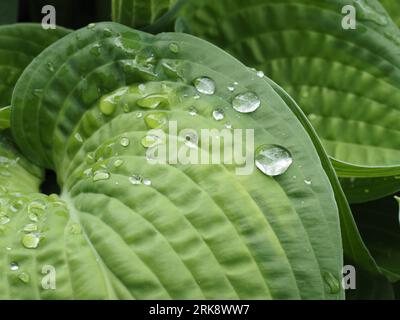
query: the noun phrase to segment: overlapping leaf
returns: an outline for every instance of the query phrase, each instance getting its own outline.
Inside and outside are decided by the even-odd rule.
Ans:
[[[369,178],[392,177],[399,174],[400,144],[399,122],[400,118],[399,100],[400,74],[400,32],[377,1],[361,1],[277,0],[253,0],[249,1],[229,0],[215,1],[191,1],[181,13],[177,25],[185,25],[185,30],[215,43],[240,59],[246,64],[264,72],[288,91],[300,105],[317,131],[340,176]],[[350,4],[356,14],[356,29],[346,29],[341,25]],[[400,184],[393,185],[387,194],[399,190]]]
[[[68,214],[55,215],[54,199],[46,200],[46,213],[41,221],[40,241],[35,249],[29,249],[18,243],[19,230],[29,220],[29,203],[13,215],[12,228],[0,236],[1,246],[14,243],[0,267],[6,271],[0,289],[0,297],[65,298],[339,298],[344,296],[338,281],[342,265],[342,249],[337,206],[331,184],[340,189],[331,171],[325,172],[314,144],[286,101],[271,87],[267,78],[262,78],[223,51],[204,41],[184,34],[169,33],[152,36],[114,23],[102,23],[70,34],[47,49],[29,65],[16,85],[12,101],[12,131],[17,143],[26,156],[38,164],[56,171],[62,190],[61,198],[67,206]],[[190,128],[194,129],[255,128],[255,145],[275,143],[289,149],[294,162],[285,174],[275,178],[266,176],[257,170],[246,176],[237,176],[233,165],[155,165],[148,162],[142,140],[158,119],[176,121],[179,129]],[[239,114],[230,105],[236,93],[254,92],[261,100],[261,107],[251,114]],[[40,286],[39,271],[43,264],[55,266],[57,273],[57,290],[44,291]],[[209,77],[215,84],[215,94],[199,94],[191,84],[197,77]],[[17,262],[35,281],[23,282],[9,267],[9,262]],[[218,122],[212,115],[216,108],[224,109],[224,119]],[[234,92],[226,89],[237,81]],[[171,136],[175,133],[163,127]]]
[[[26,66],[44,49],[52,43],[67,34],[69,30],[59,27],[55,30],[51,29],[47,30],[43,29],[40,24],[17,24],[11,25],[0,26],[0,76],[1,80],[0,87],[0,108],[8,106],[11,101],[11,95],[15,84],[18,78]]]

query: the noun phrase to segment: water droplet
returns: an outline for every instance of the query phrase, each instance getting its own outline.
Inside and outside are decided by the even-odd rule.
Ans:
[[[129,178],[130,183],[134,185],[138,185],[142,183],[142,177],[139,175],[135,175],[137,174],[133,175],[130,177]]]
[[[76,223],[72,223],[69,227],[69,230],[68,230],[70,234],[74,234],[75,235],[80,234],[82,233],[82,229],[80,224]]]
[[[152,113],[148,113],[144,118],[144,120],[148,128],[152,129],[161,127],[167,124],[167,119],[168,121],[167,114],[164,112],[156,112]]]
[[[89,164],[93,164],[95,161],[95,156],[93,152],[89,152],[86,157],[86,163]]]
[[[41,216],[45,213],[46,205],[43,201],[39,200],[34,200],[36,201],[32,201],[28,206],[28,214],[31,214],[37,216],[35,217],[39,217]]]
[[[310,185],[312,184],[312,180],[310,179],[305,179],[304,182],[305,184]]]
[[[92,169],[93,168],[88,168],[83,171],[84,176],[89,177],[91,177],[93,172]]]
[[[10,247],[6,247],[6,249],[5,247],[6,251],[11,251],[13,249]]]
[[[79,134],[81,133],[76,133],[74,136],[74,137],[79,143],[83,143],[83,139],[81,135]]]
[[[147,186],[149,186],[153,183],[152,182],[150,179],[146,178],[143,179],[143,184]]]
[[[265,174],[269,176],[277,176],[285,173],[288,168],[292,164],[293,160],[289,151],[281,146],[271,144],[269,145],[263,145],[257,148],[255,155],[255,163],[258,169]]]
[[[171,43],[169,46],[169,50],[173,53],[178,53],[180,48],[179,49],[179,45],[176,43]]]
[[[366,193],[369,193],[371,191],[368,189],[364,189],[365,194]]]
[[[123,160],[119,159],[118,159],[114,161],[113,166],[117,168],[121,166],[124,162]]]
[[[110,174],[108,172],[102,171],[98,171],[94,173],[93,180],[94,182],[104,180],[108,180],[110,178]]]
[[[311,122],[317,120],[318,117],[316,117],[318,116],[312,113],[307,116],[308,118]]]
[[[265,76],[264,72],[262,71],[257,71],[256,73],[257,77],[262,78]]]
[[[35,224],[28,224],[24,226],[23,231],[26,232],[31,233],[29,232],[34,232],[38,230],[38,226]]]
[[[89,23],[87,26],[88,29],[92,29],[97,25],[94,23]]]
[[[24,235],[22,238],[22,243],[24,247],[30,249],[34,249],[38,247],[40,240],[40,235],[37,233],[31,233]]]
[[[99,44],[94,44],[90,50],[89,49],[90,54],[96,56],[96,57],[100,56],[101,52],[101,45]]]
[[[224,111],[221,109],[217,109],[215,110],[214,110],[212,114],[214,119],[218,121],[220,121],[224,119]]]
[[[51,62],[48,62],[47,65],[47,67],[50,72],[54,72],[55,71],[54,66]]]
[[[33,92],[34,95],[38,97],[41,97],[43,94],[43,89],[34,89]]]
[[[142,118],[143,114],[142,112],[136,112],[136,118]]]
[[[187,132],[185,135],[185,142],[184,140],[185,145],[189,147],[190,148],[197,148],[198,146],[198,137],[197,133],[193,131],[194,132]]]
[[[155,146],[162,142],[161,141],[160,137],[159,137],[155,135],[146,135],[146,136],[142,138],[141,142],[142,146],[146,148],[150,148]]]
[[[4,215],[2,216],[0,216],[0,225],[4,225],[9,223],[10,222],[10,218],[8,216]]]
[[[211,78],[205,77],[199,77],[194,80],[193,83],[197,91],[200,93],[208,95],[211,95],[215,93],[215,83]]]
[[[143,108],[154,109],[167,102],[167,97],[163,95],[157,94],[151,94],[147,96],[138,100],[137,103],[139,106]]]
[[[30,275],[26,272],[20,272],[18,275],[18,279],[22,281],[24,283],[28,283],[30,280]]]
[[[99,104],[99,108],[102,114],[108,116],[112,115],[115,111],[117,106],[117,104],[115,101],[115,97],[111,96],[109,96],[102,99],[101,100]]]
[[[329,272],[324,272],[323,275],[324,280],[326,284],[327,284],[329,288],[329,292],[332,294],[335,294],[339,292],[340,290],[340,284],[336,277],[331,273]]]
[[[226,123],[225,126],[225,128],[230,129],[232,129],[232,124],[230,123]]]
[[[189,110],[189,114],[192,116],[196,116],[198,114],[198,110],[194,107],[191,107]]]
[[[11,271],[15,271],[19,270],[19,264],[16,262],[11,262],[10,265],[10,269]]]
[[[235,89],[235,87],[233,86],[228,86],[227,89],[228,91],[233,92]]]
[[[124,147],[125,147],[129,146],[130,142],[129,138],[125,137],[122,137],[120,140],[120,145]]]
[[[241,113],[248,113],[253,112],[260,107],[261,103],[260,99],[258,97],[255,93],[251,92],[248,92],[237,95],[233,100],[232,103],[233,108],[237,111]]]

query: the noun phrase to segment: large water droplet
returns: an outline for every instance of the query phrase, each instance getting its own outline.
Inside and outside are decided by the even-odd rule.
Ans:
[[[324,272],[323,277],[325,282],[328,286],[329,287],[329,291],[331,294],[335,294],[339,292],[340,290],[340,284],[338,280],[332,273],[328,272]]]
[[[108,116],[112,115],[115,111],[117,106],[117,104],[115,101],[115,97],[111,96],[109,96],[102,99],[99,104],[99,108],[102,114]]]
[[[148,113],[144,118],[144,120],[148,128],[152,129],[161,127],[167,124],[168,118],[167,119],[167,114],[164,112],[155,112],[151,113]]]
[[[199,77],[194,80],[193,83],[197,91],[200,93],[208,95],[211,95],[215,93],[215,83],[211,78],[207,77]]]
[[[259,146],[255,153],[255,163],[258,169],[268,176],[277,176],[285,173],[293,161],[290,152],[286,149],[280,146],[272,144]]]
[[[108,180],[110,178],[110,174],[108,172],[102,171],[98,171],[94,173],[93,180],[94,182],[104,180]]]
[[[214,119],[218,121],[220,121],[224,119],[224,111],[221,109],[217,109],[215,110],[214,110],[212,114]]]
[[[24,247],[30,249],[34,249],[38,247],[40,240],[40,234],[36,233],[30,233],[23,236],[21,241]]]
[[[248,113],[253,112],[260,107],[261,103],[260,99],[258,97],[255,93],[251,92],[246,92],[235,96],[232,102],[232,105],[235,110],[241,113]]]

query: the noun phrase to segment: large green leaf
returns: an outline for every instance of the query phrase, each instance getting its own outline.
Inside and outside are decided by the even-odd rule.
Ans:
[[[1,281],[0,297],[69,298],[311,298],[337,299],[344,297],[338,281],[341,277],[342,253],[338,211],[331,183],[340,190],[332,171],[325,172],[316,148],[296,115],[265,78],[261,78],[228,54],[205,41],[184,34],[166,33],[154,36],[114,23],[101,23],[70,34],[48,48],[28,66],[16,85],[12,101],[12,129],[15,140],[25,155],[37,164],[55,169],[69,215],[55,215],[53,201],[58,204],[58,199],[48,199],[49,210],[43,223],[37,249],[28,249],[18,244],[21,228],[30,216],[25,207],[12,216],[12,228],[0,237],[0,246],[14,243],[1,267],[9,270],[9,262],[18,262],[21,269],[31,274],[34,280],[23,284],[10,269]],[[276,177],[267,176],[256,169],[248,175],[236,175],[236,165],[216,164],[212,165],[150,164],[141,141],[147,136],[149,128],[167,118],[169,122],[176,121],[179,129],[223,129],[228,125],[235,129],[254,129],[256,146],[271,143],[283,146],[292,154],[293,163],[285,173]],[[261,105],[254,113],[242,114],[232,109],[232,99],[237,94],[251,91],[259,97]],[[57,273],[57,291],[43,291],[38,281],[42,264],[55,266]],[[215,94],[200,94],[191,84],[199,77],[211,78],[216,87]],[[218,121],[212,116],[217,107],[223,109],[224,119]],[[236,91],[225,89],[237,80]],[[172,137],[177,134],[163,127]],[[206,148],[200,141],[198,148]]]
[[[185,30],[212,42],[236,56],[246,64],[260,70],[282,86],[299,104],[317,131],[339,175],[343,177],[354,177],[373,178],[398,175],[400,171],[400,134],[399,130],[400,110],[400,32],[377,1],[373,0],[359,1],[337,0],[331,1],[309,0],[252,0],[244,2],[237,0],[200,0],[189,2],[179,15],[178,26],[185,25]],[[342,8],[347,5],[353,5],[357,13],[356,30],[342,29]],[[399,184],[388,190],[389,194],[400,189]]]
[[[11,95],[15,84],[20,75],[27,65],[44,49],[52,43],[67,34],[69,30],[59,27],[53,31],[53,29],[45,30],[38,24],[15,24],[11,25],[0,26],[0,76],[1,80],[0,87],[0,108],[8,106],[11,101]]]

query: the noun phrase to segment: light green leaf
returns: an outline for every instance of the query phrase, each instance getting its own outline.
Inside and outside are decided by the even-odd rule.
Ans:
[[[399,175],[400,171],[400,133],[399,129],[400,113],[400,31],[376,0],[357,1],[339,0],[331,1],[309,0],[252,0],[244,2],[237,0],[200,0],[191,2],[179,13],[179,22],[194,34],[210,41],[231,53],[246,64],[263,72],[279,84],[296,100],[315,128],[332,160],[339,176],[369,178]],[[353,5],[356,10],[356,29],[344,29],[341,24],[344,16],[341,11],[345,5]]]
[[[342,265],[342,249],[338,212],[333,187],[340,189],[332,170],[326,172],[320,160],[321,148],[316,149],[306,130],[291,109],[265,78],[256,77],[247,67],[223,51],[205,41],[183,34],[165,33],[154,36],[114,23],[101,23],[70,34],[48,48],[29,65],[16,85],[12,101],[12,132],[17,143],[26,156],[36,163],[55,170],[62,190],[61,198],[66,204],[70,215],[63,220],[48,212],[47,230],[37,249],[18,248],[13,259],[24,265],[26,256],[41,260],[34,266],[28,264],[27,271],[35,275],[42,264],[55,265],[61,290],[43,291],[36,281],[29,284],[31,298],[161,298],[204,299],[270,298],[337,299],[345,296],[339,284]],[[178,129],[254,129],[256,146],[267,144],[280,145],[290,152],[293,162],[285,173],[276,177],[266,176],[257,168],[248,175],[236,175],[236,166],[227,164],[201,165],[167,164],[150,164],[145,146],[154,140],[147,138],[149,127],[159,126],[172,136],[177,136],[169,127],[172,121],[177,121]],[[237,102],[253,97],[253,108],[260,99],[260,107],[253,113],[239,113],[233,109],[232,102],[237,94],[252,92]],[[0,297],[18,297],[24,294],[11,282],[12,292],[0,288]],[[15,231],[0,237],[0,247],[7,241],[17,241]],[[223,110],[224,118],[218,122],[215,117],[216,108]],[[54,72],[46,67],[49,61],[54,62]],[[235,92],[226,89],[237,81]],[[25,217],[27,212],[21,211],[17,216]],[[200,138],[198,148],[204,148]]]
[[[15,24],[11,25],[0,26],[0,77],[2,80],[0,84],[0,107],[4,107],[10,104],[11,100],[11,95],[15,84],[20,75],[27,65],[45,48],[55,41],[67,34],[69,31],[58,26],[56,30],[51,29],[47,30],[43,29],[40,24]]]

